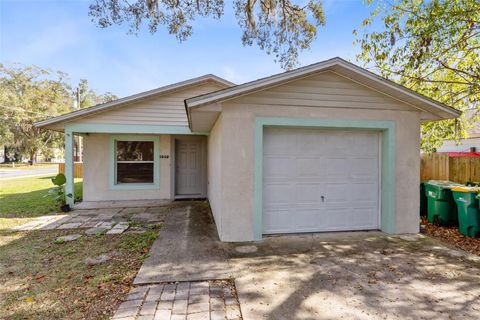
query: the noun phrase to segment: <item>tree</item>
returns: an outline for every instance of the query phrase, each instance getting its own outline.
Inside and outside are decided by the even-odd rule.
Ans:
[[[81,109],[100,104],[112,101],[118,98],[117,96],[109,92],[102,94],[97,94],[94,90],[90,88],[87,79],[81,79],[74,94],[78,105],[78,100],[80,101],[80,105],[76,107]]]
[[[0,110],[3,121],[2,125],[5,135],[2,134],[2,142],[11,146],[15,146],[21,153],[27,155],[31,161],[34,161],[39,150],[47,152],[49,148],[61,145],[62,141],[60,134],[54,131],[48,131],[33,127],[34,122],[69,111],[72,105],[71,89],[66,80],[66,74],[61,72],[53,73],[47,70],[36,67],[23,67],[17,66],[9,68],[0,63]]]
[[[243,32],[241,40],[243,44],[250,46],[255,43],[261,49],[274,56],[284,69],[290,69],[297,65],[299,50],[308,49],[316,36],[318,27],[325,25],[325,17],[321,0],[296,1],[288,0],[234,0],[233,5],[237,21]],[[159,26],[165,26],[170,34],[174,35],[179,41],[185,41],[193,32],[192,22],[196,19],[202,17],[220,19],[224,13],[224,0],[218,0],[106,0],[94,0],[89,9],[89,14],[98,26],[104,28],[114,25],[128,24],[129,32],[135,34],[139,32],[144,23],[148,23],[148,28],[151,33],[155,33]]]
[[[461,110],[480,107],[480,2],[476,0],[395,0],[388,2],[380,0],[370,15],[362,23],[363,34],[356,41],[362,51],[356,58],[383,76],[399,83],[425,95]],[[465,127],[470,124],[463,119],[459,121],[453,120],[431,122],[422,126],[422,149],[429,152],[440,146],[444,139],[459,138],[465,136]]]
[[[0,63],[0,113],[2,120],[0,124],[0,144],[5,144],[18,150],[20,154],[26,155],[33,163],[39,150],[48,156],[53,148],[59,148],[63,146],[63,136],[57,132],[33,127],[33,123],[51,117],[73,110],[75,95],[68,81],[68,75],[62,72],[54,72],[34,66],[30,67],[16,66],[8,67]],[[79,86],[81,108],[95,104],[107,102],[117,98],[110,93],[99,95],[89,88],[87,80],[81,80]]]

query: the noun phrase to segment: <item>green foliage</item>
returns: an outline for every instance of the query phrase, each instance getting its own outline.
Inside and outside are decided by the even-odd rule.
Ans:
[[[149,248],[157,238],[160,227],[156,227],[148,230],[144,233],[140,234],[125,234],[123,239],[122,248],[129,251],[134,252],[142,252],[147,253]]]
[[[55,177],[51,178],[52,183],[56,186],[55,187],[49,190],[46,196],[52,196],[57,206],[61,206],[65,205],[65,188],[66,178],[62,173],[58,173]],[[66,195],[67,197],[71,198],[74,196],[70,193]]]
[[[51,178],[52,183],[57,186],[61,186],[65,184],[66,182],[66,178],[64,174],[60,173],[58,173],[55,177]]]
[[[81,109],[108,102],[109,102],[118,98],[115,95],[109,92],[102,94],[97,94],[94,90],[90,88],[87,80],[81,79],[77,87],[77,92],[80,103],[79,109]]]
[[[68,74],[59,71],[55,72],[34,66],[24,67],[19,65],[7,66],[0,63],[0,113],[2,117],[0,124],[0,145],[4,144],[23,155],[34,161],[39,150],[45,155],[51,154],[53,148],[61,148],[63,144],[63,135],[57,132],[34,127],[33,123],[68,112],[73,111],[74,102],[76,98],[71,86],[68,81]],[[81,80],[78,87],[81,108],[88,107],[93,105],[110,101],[117,98],[110,93],[98,95],[88,87],[87,80]]]
[[[233,5],[238,24],[243,31],[242,44],[251,46],[255,43],[261,49],[274,56],[276,61],[280,62],[283,68],[291,70],[298,62],[298,52],[309,47],[316,36],[318,27],[325,25],[325,17],[321,0],[296,1],[288,0],[234,0]],[[169,33],[173,35],[180,41],[186,40],[192,33],[192,24],[195,19],[201,17],[220,19],[224,13],[224,0],[180,0],[176,1],[164,0],[94,0],[90,7],[89,14],[99,27],[105,28],[115,24],[119,25],[128,24],[130,33],[138,33],[144,23],[147,23],[150,33],[155,33],[159,26],[165,26]]]
[[[476,0],[464,0],[460,1],[442,0],[425,1],[421,0],[396,0],[391,2],[379,1],[369,16],[362,23],[362,33],[355,42],[362,49],[357,59],[386,77],[434,99],[460,110],[480,107],[480,2]],[[475,117],[471,119],[451,120],[426,123],[422,128],[422,149],[428,152],[440,146],[443,139],[459,138],[464,137],[470,121],[475,121]],[[355,29],[354,34],[359,34]]]
[[[61,146],[62,138],[59,133],[51,130],[46,131],[33,127],[34,122],[69,111],[72,104],[70,94],[71,88],[66,82],[66,74],[59,72],[54,73],[34,66],[30,67],[15,66],[10,68],[0,63],[0,114],[2,114],[2,121],[0,125],[1,139],[0,143],[6,144],[11,147],[15,147],[19,152],[29,157],[30,160],[34,160],[38,150],[46,151],[50,148]]]

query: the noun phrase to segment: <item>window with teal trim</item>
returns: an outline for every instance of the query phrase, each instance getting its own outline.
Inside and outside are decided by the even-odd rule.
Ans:
[[[115,140],[115,184],[154,183],[154,141],[125,141]]]

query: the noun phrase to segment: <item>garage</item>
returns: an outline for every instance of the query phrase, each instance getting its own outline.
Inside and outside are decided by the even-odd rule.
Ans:
[[[364,230],[373,230],[380,229],[380,211],[379,207],[380,197],[380,135],[378,131],[355,130],[266,127],[264,131],[263,166],[263,234]]]
[[[418,224],[420,169],[420,127],[423,122],[456,118],[459,112],[441,103],[428,98],[341,59],[333,59],[191,98],[185,101],[191,132],[208,132],[208,174],[207,193],[221,241],[243,241],[262,240],[264,235],[366,230],[377,230],[389,234],[418,233]]]

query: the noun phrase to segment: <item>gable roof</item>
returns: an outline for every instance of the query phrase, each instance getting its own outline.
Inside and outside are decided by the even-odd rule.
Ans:
[[[202,83],[210,81],[218,83],[228,87],[234,86],[235,84],[212,74],[208,74],[202,76],[179,82],[161,87],[155,89],[132,95],[109,102],[78,110],[64,114],[34,123],[34,126],[39,127],[48,126],[80,118],[101,112],[124,106],[134,102],[156,96],[170,93],[189,87],[198,85]]]
[[[185,100],[188,112],[192,109],[215,103],[222,102],[246,95],[302,78],[307,77],[319,72],[330,70],[335,72],[372,89],[378,91],[391,97],[411,105],[421,110],[434,114],[438,120],[451,118],[460,116],[461,112],[449,106],[427,97],[394,82],[379,76],[365,69],[344,60],[338,57],[334,58],[286,72],[277,74],[221,90],[191,98]]]

